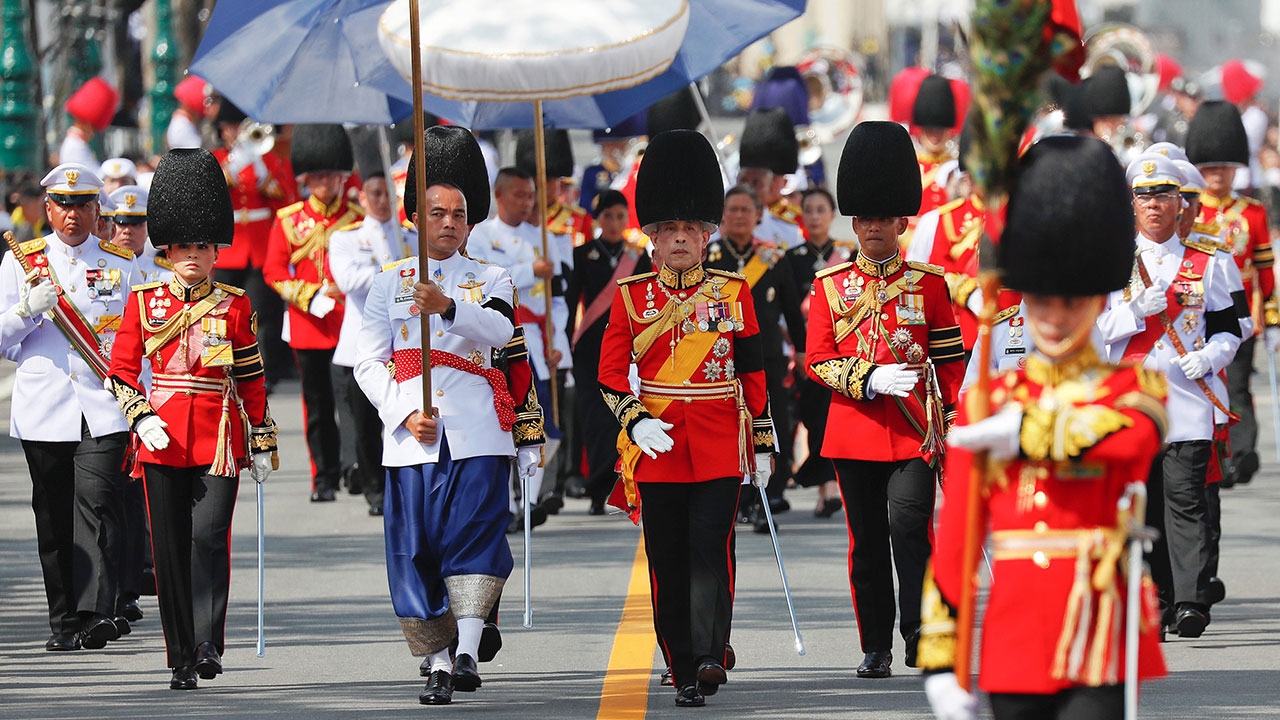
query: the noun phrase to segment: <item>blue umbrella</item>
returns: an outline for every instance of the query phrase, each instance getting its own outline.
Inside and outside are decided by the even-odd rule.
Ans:
[[[191,68],[255,119],[268,122],[341,122],[387,124],[411,115],[412,90],[383,53],[377,39],[378,21],[390,0],[219,0]],[[802,14],[806,0],[689,0],[690,17],[684,43],[669,69],[653,79],[631,88],[578,98],[542,102],[546,125],[561,128],[607,128],[673,92],[704,77],[756,40]],[[458,102],[424,94],[424,108],[457,124],[476,129],[532,128],[534,115],[532,102]]]

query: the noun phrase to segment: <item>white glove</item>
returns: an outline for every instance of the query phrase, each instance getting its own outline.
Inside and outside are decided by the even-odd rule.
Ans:
[[[318,318],[323,318],[336,307],[336,299],[322,292],[317,292],[313,297],[311,302],[308,307],[308,313]]]
[[[1131,307],[1137,318],[1142,319],[1159,313],[1167,309],[1168,299],[1165,291],[1157,286],[1153,286],[1143,289],[1131,302]]]
[[[1280,326],[1265,327],[1264,334],[1264,341],[1266,349],[1273,354],[1280,352]]]
[[[249,469],[251,477],[259,484],[263,483],[267,478],[273,469],[272,465],[271,452],[262,452],[252,455],[252,464]]]
[[[975,423],[951,428],[946,438],[949,445],[975,452],[988,451],[993,460],[1008,460],[1017,456],[1020,448],[1020,436],[1023,412],[1019,406],[1010,404],[996,414]]]
[[[1186,377],[1191,380],[1199,380],[1211,372],[1212,366],[1209,360],[1202,351],[1191,351],[1180,357],[1176,357],[1171,360],[1171,365],[1179,368]]]
[[[231,177],[235,182],[240,172],[251,164],[253,159],[247,156],[237,148],[234,148],[228,153],[226,167],[227,172]]]
[[[751,478],[751,482],[755,487],[763,489],[767,487],[771,476],[773,472],[771,468],[772,462],[772,453],[767,452],[763,453],[757,452],[755,455],[755,470],[752,474]]]
[[[58,294],[52,283],[46,278],[42,278],[36,285],[32,286],[25,283],[20,285],[20,299],[16,314],[22,317],[34,318],[50,310],[56,305]]]
[[[956,675],[951,672],[926,675],[924,682],[925,692],[933,713],[938,720],[974,720],[977,716],[977,701],[975,697],[959,686]]]
[[[977,288],[971,293],[966,301],[965,305],[968,310],[976,316],[980,314],[982,306],[984,302],[984,297],[981,288]]]
[[[659,453],[664,453],[674,448],[674,441],[665,431],[672,429],[673,425],[654,418],[645,418],[637,422],[631,432],[633,442],[646,454],[651,458],[656,458]]]
[[[523,479],[532,478],[538,468],[542,462],[542,446],[540,445],[518,447],[517,452],[516,460],[519,476]]]
[[[164,429],[168,425],[157,415],[148,415],[137,422],[134,431],[148,451],[154,452],[165,449],[169,444],[170,438]]]
[[[268,182],[271,178],[261,156],[255,156],[251,164],[255,174],[257,185],[261,186]]]
[[[919,380],[919,374],[914,370],[907,370],[905,363],[878,366],[873,370],[869,379],[869,387],[873,394],[885,394],[900,397],[906,397]]]

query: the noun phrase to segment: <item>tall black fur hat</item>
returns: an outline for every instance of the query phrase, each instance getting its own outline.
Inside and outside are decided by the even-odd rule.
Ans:
[[[856,125],[847,140],[839,164],[837,182],[837,196],[841,215],[872,217],[908,217],[918,214],[922,198],[922,183],[914,147],[907,130],[897,123],[886,121],[867,121]]]
[[[924,78],[919,87],[912,109],[912,125],[925,128],[953,128],[956,120],[956,110],[954,94],[949,80],[939,75],[933,74]]]
[[[570,177],[574,175],[574,160],[568,131],[561,129],[546,129],[544,133],[546,176],[550,178]],[[518,131],[515,155],[515,165],[537,178],[535,132],[531,129]]]
[[[353,148],[345,129],[339,124],[300,124],[295,127],[292,138],[291,151],[291,162],[295,175],[302,175],[311,172],[336,171],[343,172],[352,172],[354,165]]]
[[[408,145],[414,142],[414,124],[412,115],[396,123],[392,129],[390,139],[392,143]],[[440,124],[440,119],[437,115],[423,110],[424,123],[423,124],[424,128],[429,128]]]
[[[1194,165],[1211,164],[1231,164],[1248,165],[1250,157],[1248,139],[1240,114],[1235,105],[1225,101],[1206,101],[1201,103],[1189,124],[1185,146],[1188,158]]]
[[[739,147],[740,168],[767,168],[776,175],[786,175],[795,173],[798,167],[799,146],[794,127],[786,110],[780,107],[753,110],[747,115]]]
[[[226,124],[230,124],[239,125],[245,120],[247,116],[240,108],[235,105],[227,98],[223,97],[220,102],[218,111],[215,118],[215,125]]]
[[[208,150],[189,148],[171,150],[163,156],[154,173],[149,193],[147,211],[148,232],[152,246],[161,247],[177,243],[205,243],[220,246],[230,246],[235,232],[234,213],[225,175],[216,158]]]
[[[692,130],[673,130],[651,137],[637,175],[634,210],[641,229],[660,222],[674,221],[700,222],[717,227],[723,216],[724,192],[718,156],[704,135]]]
[[[677,129],[696,130],[701,122],[701,116],[689,88],[683,87],[650,106],[646,121],[647,135],[651,138],[660,133]]]
[[[996,252],[1005,287],[1021,292],[1069,297],[1103,295],[1123,287],[1130,280],[1135,250],[1135,229],[1131,196],[1124,172],[1110,147],[1099,139],[1072,135],[1051,135],[1040,140],[1026,152],[1020,161],[1016,183],[1008,204],[1007,223]]]
[[[1084,87],[1084,100],[1087,111],[1093,117],[1121,115],[1131,115],[1132,101],[1125,72],[1120,67],[1113,65],[1105,65],[1098,68],[1090,77],[1089,81]]]
[[[467,203],[467,221],[470,226],[483,221],[488,217],[490,206],[490,187],[484,158],[478,142],[467,129],[457,126],[437,126],[430,127],[425,131],[424,147],[426,162],[426,183],[428,188],[438,182],[446,182],[457,187],[462,191]],[[406,190],[403,200],[406,215],[409,219],[417,209],[416,182],[416,157],[411,155],[407,170]]]

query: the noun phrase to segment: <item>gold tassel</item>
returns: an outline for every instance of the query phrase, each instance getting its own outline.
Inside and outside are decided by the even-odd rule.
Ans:
[[[619,469],[628,505],[633,508],[639,507],[639,497],[634,476],[635,469],[643,453],[639,446],[632,442],[624,429],[619,432],[616,442],[616,447],[620,456]]]
[[[740,471],[744,474],[752,474],[755,470],[754,443],[752,418],[747,408],[741,382],[736,380],[734,382],[739,424],[738,443]]]
[[[234,449],[231,444],[231,388],[229,382],[224,387],[222,395],[222,414],[220,419],[215,456],[209,471],[211,475],[223,477],[234,477],[239,473],[235,463]]]
[[[1076,563],[1076,577],[1071,589],[1068,599],[1067,611],[1055,652],[1051,675],[1055,679],[1072,679],[1078,670],[1078,663],[1074,661],[1077,630],[1082,624],[1087,624],[1089,613],[1088,609],[1090,589],[1089,576],[1089,536],[1081,536]],[[1070,651],[1075,670],[1068,670],[1068,657]]]

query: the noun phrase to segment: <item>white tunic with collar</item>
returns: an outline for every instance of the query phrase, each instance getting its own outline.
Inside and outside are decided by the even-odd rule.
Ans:
[[[16,314],[25,274],[11,253],[7,253],[0,267],[0,351],[18,362],[11,404],[10,435],[21,440],[76,443],[82,439],[82,416],[93,438],[130,430],[113,394],[103,388],[102,381],[49,317],[24,318]],[[98,238],[91,235],[77,247],[68,246],[55,233],[44,237],[48,268],[65,294],[98,334],[108,354],[138,270],[135,262],[103,249]],[[105,271],[112,289],[100,291],[86,282],[87,272],[99,270]]]
[[[417,244],[417,235],[411,227],[400,226],[401,240],[396,242],[394,217],[383,223],[366,216],[364,220],[349,229],[332,233],[329,244],[329,260],[330,270],[339,289],[344,293],[346,306],[338,342],[335,348],[333,361],[335,365],[354,367],[356,363],[356,344],[361,325],[364,304],[373,280],[386,264],[414,255]]]
[[[400,468],[439,460],[440,440],[431,446],[417,442],[402,424],[409,415],[424,408],[421,375],[397,383],[387,366],[395,350],[421,349],[420,318],[412,298],[414,283],[418,281],[416,257],[375,276],[364,304],[362,325],[357,339],[355,378],[384,423],[383,465]],[[481,367],[491,367],[493,350],[504,348],[514,333],[513,324],[501,311],[482,305],[491,299],[510,305],[514,295],[510,276],[503,267],[476,262],[458,253],[441,262],[430,261],[430,275],[455,302],[455,317],[450,322],[437,315],[430,316],[431,347],[465,358]],[[433,395],[431,402],[440,415],[441,436],[447,440],[452,459],[485,456],[515,456],[512,432],[502,430],[495,411],[493,389],[484,377],[450,367],[436,365],[431,368]]]

